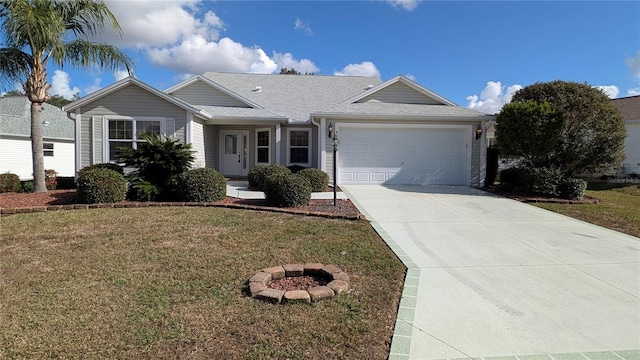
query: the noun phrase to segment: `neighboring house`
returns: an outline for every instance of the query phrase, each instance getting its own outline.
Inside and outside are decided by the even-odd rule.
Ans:
[[[0,99],[0,173],[10,172],[19,176],[21,180],[33,180],[32,155],[30,133],[31,135],[31,102],[24,96],[9,96]],[[58,176],[71,177],[75,175],[74,122],[59,108],[53,105],[45,104],[41,114],[43,142],[44,166],[46,170],[52,169],[56,171]]]
[[[620,112],[625,122],[627,132],[627,136],[625,140],[625,152],[626,158],[623,162],[623,173],[640,175],[640,95],[638,96],[634,96],[614,99],[610,101]]]
[[[76,170],[91,164],[115,161],[118,146],[135,147],[141,133],[163,133],[193,145],[197,165],[216,169],[226,176],[245,176],[253,166],[267,164],[298,165],[318,168],[332,175],[333,149],[329,131],[330,126],[340,139],[337,156],[338,184],[421,184],[482,185],[484,180],[486,147],[484,136],[476,137],[477,129],[482,129],[493,117],[461,107],[401,75],[385,82],[373,77],[355,77],[218,73],[210,72],[190,78],[164,91],[158,90],[134,78],[126,78],[64,107],[76,121]]]

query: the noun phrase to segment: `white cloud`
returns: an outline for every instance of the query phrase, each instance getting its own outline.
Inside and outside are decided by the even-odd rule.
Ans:
[[[117,81],[121,80],[129,76],[129,74],[127,70],[117,70],[113,72],[114,79]]]
[[[99,90],[102,88],[101,82],[101,78],[99,77],[94,77],[93,82],[92,84],[84,88],[83,91],[84,94],[89,94]]]
[[[299,18],[296,18],[294,26],[294,29],[303,31],[306,35],[313,35],[313,31],[311,27],[310,28],[310,23],[304,21]]]
[[[603,86],[595,86],[595,87],[603,92],[610,98],[616,98],[620,92],[618,87],[614,85],[605,85]]]
[[[359,64],[350,64],[346,66],[340,71],[334,71],[334,76],[361,76],[376,77],[380,77],[380,73],[375,64],[369,61],[366,61]]]
[[[277,65],[279,69],[285,67],[289,69],[294,69],[301,73],[315,73],[319,71],[319,69],[311,60],[307,59],[296,60],[291,53],[286,53],[282,54],[274,51],[273,54],[273,60]]]
[[[627,90],[627,96],[635,96],[640,95],[640,87],[636,88],[631,88]]]
[[[413,81],[417,82],[417,78],[414,75],[410,74],[405,74],[404,76]]]
[[[502,86],[500,81],[495,82],[493,81],[489,81],[484,89],[481,91],[480,96],[474,94],[465,98],[469,102],[467,107],[471,109],[490,114],[494,114],[499,112],[504,104],[509,103],[516,91],[522,89],[521,85],[517,84],[506,87]]]
[[[69,100],[74,99],[77,95],[79,97],[80,89],[76,87],[71,88],[70,85],[71,80],[69,76],[66,72],[59,70],[55,70],[53,75],[51,79],[51,89],[50,93],[53,95],[58,95],[64,98]]]
[[[635,81],[640,81],[640,51],[639,49],[635,56],[631,57],[627,56],[625,60],[626,64],[633,76]]]
[[[405,10],[410,11],[414,10],[419,4],[420,0],[386,0],[386,2],[393,6],[395,8],[401,8]]]

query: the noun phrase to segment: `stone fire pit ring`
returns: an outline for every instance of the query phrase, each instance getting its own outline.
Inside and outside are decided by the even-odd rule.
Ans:
[[[283,303],[300,302],[307,303],[314,302],[346,292],[349,288],[349,276],[338,267],[334,265],[325,265],[321,263],[306,263],[304,264],[288,264],[267,268],[257,272],[254,276],[249,279],[249,289],[252,297],[258,299],[278,304]],[[268,285],[273,281],[289,277],[300,277],[302,276],[323,277],[329,281],[326,286],[319,286],[311,287],[306,290],[292,290],[286,291],[270,288]]]

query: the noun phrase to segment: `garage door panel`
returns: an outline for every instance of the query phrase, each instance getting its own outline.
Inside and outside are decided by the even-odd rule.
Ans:
[[[432,184],[467,185],[467,133],[465,129],[427,129],[423,128],[407,129],[343,128],[340,134],[341,141],[338,162],[339,181],[343,183],[412,184],[426,185]]]

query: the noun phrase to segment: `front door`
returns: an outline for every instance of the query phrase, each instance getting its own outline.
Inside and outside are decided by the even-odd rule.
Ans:
[[[224,176],[247,176],[248,158],[248,131],[228,130],[223,130],[220,134],[221,171]]]

